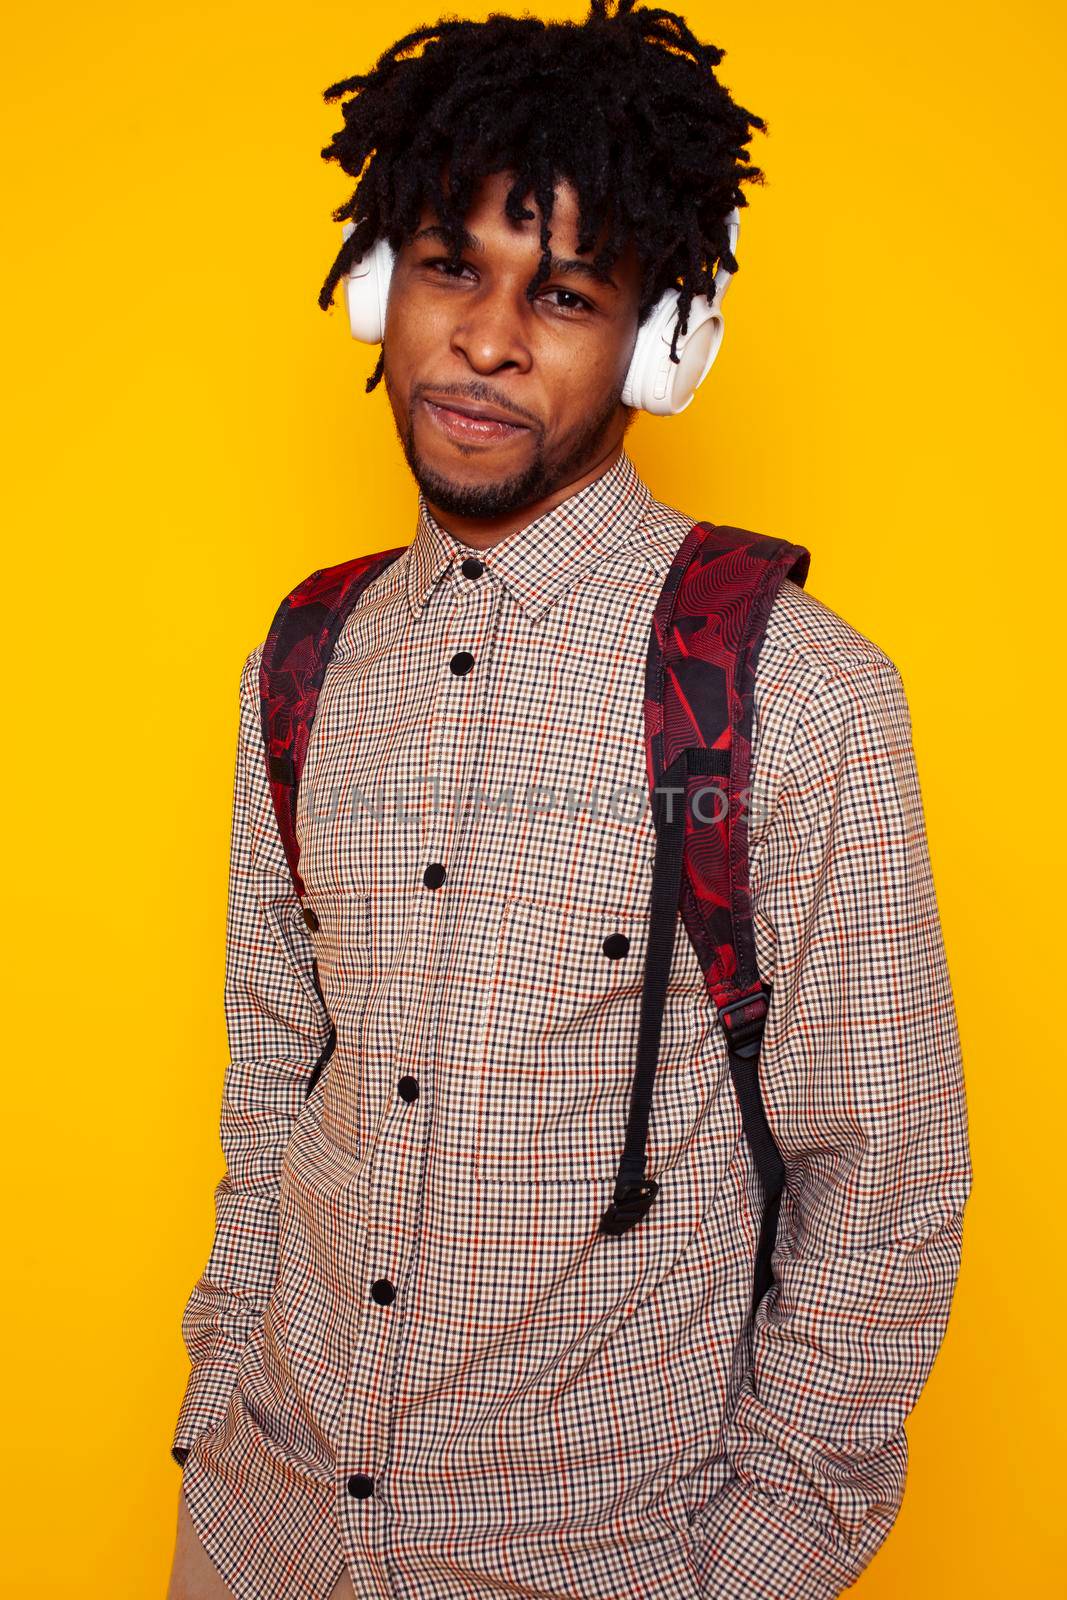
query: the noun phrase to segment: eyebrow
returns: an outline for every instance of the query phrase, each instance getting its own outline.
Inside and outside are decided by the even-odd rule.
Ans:
[[[618,285],[608,272],[595,266],[592,262],[579,259],[552,256],[550,263],[550,276],[571,276],[591,280],[617,290]],[[445,227],[433,223],[415,234],[414,239],[434,239],[448,247],[450,243]],[[484,254],[485,245],[465,228],[459,228],[460,248],[476,254]]]

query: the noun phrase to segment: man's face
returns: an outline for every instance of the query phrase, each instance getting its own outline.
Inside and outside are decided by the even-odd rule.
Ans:
[[[621,405],[620,395],[636,338],[640,264],[631,240],[604,282],[574,263],[591,264],[595,250],[577,258],[578,197],[567,182],[557,186],[549,248],[562,270],[554,270],[529,301],[524,293],[540,258],[538,217],[514,224],[504,213],[504,200],[514,176],[504,171],[484,179],[464,220],[470,239],[455,270],[448,267],[448,245],[431,231],[439,219],[425,207],[413,237],[399,250],[391,279],[384,338],[383,378],[409,468],[430,504],[468,518],[499,518],[552,494],[604,458],[621,439],[634,413]],[[515,426],[465,424],[447,409],[449,404],[487,407],[506,413]],[[537,210],[529,195],[525,208]]]

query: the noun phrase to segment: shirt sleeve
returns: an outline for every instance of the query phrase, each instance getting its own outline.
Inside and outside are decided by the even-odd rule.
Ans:
[[[171,1454],[182,1465],[194,1441],[223,1421],[244,1347],[264,1315],[277,1269],[278,1199],[282,1161],[291,1130],[305,1101],[308,1078],[328,1041],[331,1027],[315,981],[310,942],[285,858],[267,782],[260,720],[258,679],[261,648],[248,656],[241,675],[238,749],[234,782],[226,930],[225,1009],[230,1057],[223,1081],[220,1134],[226,1169],[214,1192],[215,1228],[210,1257],[185,1306],[181,1327],[191,1366],[172,1441]]]
[[[742,1380],[724,1437],[731,1475],[690,1526],[703,1590],[717,1600],[829,1600],[854,1582],[887,1537],[903,1500],[908,1454],[904,1422],[926,1382],[945,1331],[960,1262],[963,1212],[972,1180],[966,1104],[955,1012],[932,878],[906,696],[896,665],[885,657],[825,675],[797,715],[791,753],[764,833],[753,852],[752,885],[758,935],[773,952],[773,992],[759,1068],[767,1116],[787,1170],[773,1264],[775,1280],[751,1321],[751,1370]]]

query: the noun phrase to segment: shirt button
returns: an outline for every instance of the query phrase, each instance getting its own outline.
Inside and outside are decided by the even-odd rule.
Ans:
[[[630,944],[629,938],[625,935],[620,933],[615,933],[608,936],[603,942],[602,948],[605,955],[612,959],[620,958],[628,952]]]
[[[417,1080],[410,1076],[404,1076],[398,1080],[397,1089],[400,1096],[405,1102],[413,1102],[417,1097],[419,1092]]]
[[[474,657],[470,652],[460,651],[453,655],[449,663],[452,673],[458,676],[466,675],[472,668],[474,664]]]
[[[470,579],[478,579],[484,570],[484,565],[479,559],[472,557],[467,557],[462,563],[460,569],[464,576]]]
[[[354,1474],[347,1479],[347,1488],[349,1495],[355,1498],[366,1498],[372,1494],[374,1485],[372,1479],[362,1474]]]
[[[313,909],[309,906],[305,906],[302,910],[303,919],[308,929],[313,932],[319,931],[319,921]]]
[[[432,889],[436,889],[444,882],[446,875],[446,870],[440,862],[433,862],[424,870],[423,881],[426,886]]]
[[[395,1298],[396,1290],[388,1279],[379,1279],[372,1284],[371,1290],[372,1298],[379,1304],[388,1306]]]

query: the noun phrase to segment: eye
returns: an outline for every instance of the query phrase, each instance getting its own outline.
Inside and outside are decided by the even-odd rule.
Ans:
[[[447,258],[431,258],[421,262],[422,266],[432,269],[442,269],[441,275],[448,277],[458,276],[459,272],[466,270],[466,264],[461,262],[457,265],[453,263]]]
[[[559,287],[543,291],[544,296],[553,295],[562,296],[567,303],[555,305],[554,309],[567,316],[575,316],[594,310],[593,306],[581,296],[573,291]],[[458,280],[465,271],[469,270],[467,262],[453,263],[448,257],[425,258],[418,264],[443,277]]]
[[[591,305],[584,298],[569,290],[562,288],[556,288],[545,291],[549,294],[561,295],[577,303],[573,306],[561,305],[556,308],[569,315],[580,313],[591,310]]]

